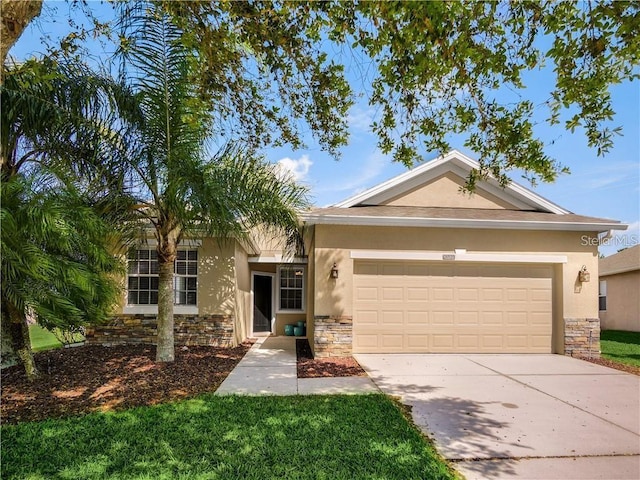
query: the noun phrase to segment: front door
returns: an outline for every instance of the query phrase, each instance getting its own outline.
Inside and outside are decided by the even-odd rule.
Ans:
[[[273,284],[273,277],[269,275],[254,274],[253,279],[254,304],[253,309],[254,313],[253,318],[253,332],[271,332],[271,323],[273,308],[272,298]]]

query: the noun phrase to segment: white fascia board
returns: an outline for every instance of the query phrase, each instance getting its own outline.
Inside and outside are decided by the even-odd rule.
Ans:
[[[396,187],[440,166],[450,162],[464,172],[480,168],[480,164],[475,160],[456,150],[452,150],[447,154],[430,161],[414,169],[404,173],[332,206],[346,208],[356,205],[388,191],[390,198],[402,192],[403,188],[395,192]],[[526,205],[557,214],[567,214],[571,212],[542,197],[525,187],[512,181],[503,189],[496,180],[491,177],[485,182],[494,187],[494,191],[486,190],[508,202],[520,207],[519,203],[523,202],[517,198],[523,199]],[[506,195],[497,193],[497,189],[511,193]],[[465,178],[467,174],[460,175]]]
[[[507,188],[530,201],[535,205],[551,213],[560,214],[570,214],[571,212],[548,200],[538,195],[524,186],[514,182],[510,182],[507,186]]]
[[[567,263],[567,255],[535,254],[518,254],[496,253],[466,253],[444,252],[412,251],[364,250],[352,250],[350,255],[352,259],[381,260],[402,260],[425,261],[445,261],[468,262],[517,263],[549,263],[558,264]]]
[[[584,223],[505,220],[432,218],[408,217],[353,216],[335,215],[317,215],[309,214],[302,218],[309,224],[322,224],[364,226],[428,227],[442,228],[504,229],[527,230],[593,231],[602,232],[612,229],[622,229],[625,225],[608,223]]]
[[[279,255],[275,256],[256,256],[248,257],[248,263],[275,263],[298,264],[308,264],[308,258],[298,257],[290,257]]]

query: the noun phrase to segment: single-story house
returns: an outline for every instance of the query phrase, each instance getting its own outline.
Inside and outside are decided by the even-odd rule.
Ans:
[[[640,332],[640,245],[636,245],[599,260],[599,305],[601,325],[602,330],[620,330]]]
[[[224,242],[211,238],[194,239],[183,243],[176,265],[176,294],[175,311],[177,344],[232,345],[254,335],[283,335],[286,324],[306,321],[306,333],[316,357],[375,352],[400,353],[552,353],[582,355],[599,352],[598,281],[598,234],[627,227],[617,221],[576,215],[514,182],[504,188],[491,179],[479,183],[472,196],[461,191],[469,172],[479,164],[456,150],[330,207],[314,209],[302,215],[306,233],[306,250],[298,257],[286,256],[278,239],[256,237],[252,242],[232,240]],[[146,242],[130,257],[127,291],[112,323],[89,330],[89,342],[112,344],[124,342],[154,343],[157,294],[157,266],[153,242]]]

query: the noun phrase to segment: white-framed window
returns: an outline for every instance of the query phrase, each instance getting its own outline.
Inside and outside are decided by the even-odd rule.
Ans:
[[[606,311],[607,309],[607,281],[605,280],[600,280],[599,283],[599,311]]]
[[[133,306],[158,305],[158,263],[157,252],[155,248],[141,248],[130,252],[128,256],[127,299],[127,306]],[[177,253],[177,258],[174,264],[174,305],[193,306],[197,305],[197,290],[198,252],[194,249],[180,249]]]
[[[306,281],[306,270],[304,266],[296,265],[282,265],[278,267],[278,289],[277,308],[278,312],[305,312],[305,295],[306,289],[305,285]]]

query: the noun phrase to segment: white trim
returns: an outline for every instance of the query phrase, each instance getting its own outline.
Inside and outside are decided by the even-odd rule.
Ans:
[[[202,246],[202,239],[182,239],[176,247],[180,250],[196,249]],[[159,244],[155,238],[144,238],[140,239],[139,243],[135,244],[135,248],[144,247],[155,247]]]
[[[307,266],[302,264],[298,265],[303,269],[302,296],[302,307],[300,310],[290,309],[280,309],[280,294],[281,286],[280,288],[281,280],[280,273],[283,267],[287,267],[296,266],[293,264],[282,264],[277,266],[276,291],[276,314],[299,314],[306,313],[307,280]]]
[[[275,263],[298,264],[308,264],[308,258],[298,257],[288,257],[280,255],[274,255],[272,256],[254,256],[248,257],[248,263]]]
[[[127,305],[123,307],[123,314],[133,314],[156,315],[158,314],[158,305]],[[186,306],[184,305],[174,305],[174,314],[195,315],[199,315],[199,310],[198,306],[190,305]]]
[[[352,250],[349,256],[353,259],[382,260],[403,260],[426,261],[447,261],[480,262],[511,263],[567,263],[567,255],[531,254],[486,253],[471,253],[441,252],[419,251],[391,250]]]
[[[409,182],[414,178],[424,176],[421,182],[426,182],[435,177],[434,173],[444,169],[436,168],[451,162],[450,167],[455,165],[464,172],[468,172],[473,169],[479,169],[480,165],[477,161],[456,150],[452,150],[445,155],[427,162],[412,170],[403,173],[389,180],[362,192],[334,205],[336,207],[347,208],[360,204],[377,196],[382,196],[391,198],[400,194],[410,188],[415,188],[420,182]],[[550,213],[563,214],[572,213],[567,210],[544,198],[523,186],[511,181],[503,189],[495,179],[489,178],[488,184],[495,188],[485,190],[495,195],[496,187],[504,193],[497,195],[502,199],[517,206],[523,203]]]
[[[248,329],[251,333],[252,337],[258,334],[273,333],[275,332],[276,312],[276,274],[272,272],[251,271],[251,285],[250,300],[251,304],[250,317],[250,328]],[[269,332],[254,332],[254,311],[255,307],[254,302],[254,279],[255,275],[266,276],[271,277],[272,281],[271,301],[272,305],[271,309],[270,330]]]
[[[525,220],[500,220],[478,219],[440,218],[408,217],[362,216],[334,215],[307,214],[302,217],[304,221],[310,224],[321,224],[367,226],[427,227],[442,228],[466,228],[532,230],[552,230],[575,231],[596,231],[600,232],[608,230],[625,229],[626,225],[617,223],[579,222],[556,222]]]

